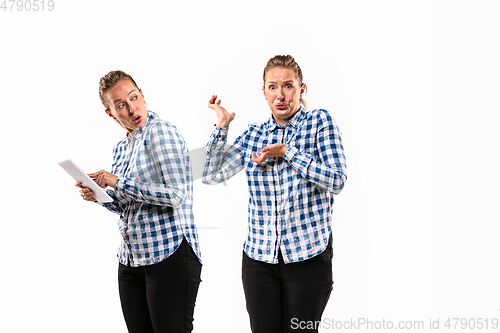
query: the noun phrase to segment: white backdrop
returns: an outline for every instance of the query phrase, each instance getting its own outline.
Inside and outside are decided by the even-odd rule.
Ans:
[[[411,332],[421,321],[426,332],[438,318],[442,330],[448,317],[494,319],[500,316],[499,215],[496,205],[499,187],[496,122],[499,109],[500,67],[500,3],[496,1],[255,1],[242,3],[235,1],[80,1],[54,0],[54,11],[21,11],[0,9],[1,48],[0,57],[0,85],[3,128],[0,253],[2,258],[0,332],[126,332],[117,290],[118,217],[96,205],[82,201],[71,179],[56,163],[70,157],[89,172],[110,168],[112,146],[126,134],[104,112],[98,96],[98,79],[111,70],[121,69],[132,75],[144,93],[149,108],[178,127],[192,150],[205,145],[216,118],[206,103],[211,94],[218,94],[225,108],[237,114],[229,132],[232,140],[251,122],[267,120],[270,112],[262,95],[262,71],[267,60],[277,54],[292,54],[303,69],[310,107],[330,109],[342,132],[348,165],[348,180],[344,191],[336,198],[334,217],[334,289],[323,318],[345,322],[362,318],[374,324],[403,321]],[[204,263],[193,332],[250,332],[241,283],[241,258],[247,218],[245,177],[242,172],[224,185],[207,186],[195,181],[195,211]],[[325,324],[320,332],[333,332]],[[350,329],[363,332],[367,326]]]

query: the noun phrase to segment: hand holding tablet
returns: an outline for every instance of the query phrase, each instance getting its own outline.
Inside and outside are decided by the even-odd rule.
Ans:
[[[93,191],[95,200],[100,203],[111,202],[114,200],[93,180],[78,166],[70,159],[57,163],[65,170],[78,182],[81,183],[82,187],[88,188]]]

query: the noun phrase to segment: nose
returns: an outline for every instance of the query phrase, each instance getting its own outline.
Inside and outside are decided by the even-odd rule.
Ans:
[[[284,100],[284,96],[282,88],[278,88],[277,90],[276,88],[276,98],[281,101],[282,101]]]
[[[134,106],[130,103],[128,103],[128,106],[129,112],[132,116],[135,112],[136,111]]]

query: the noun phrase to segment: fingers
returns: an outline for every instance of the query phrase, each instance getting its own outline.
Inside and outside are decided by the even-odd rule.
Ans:
[[[228,127],[230,123],[234,120],[235,116],[234,112],[230,113],[223,107],[219,104],[221,104],[221,100],[219,98],[217,101],[217,95],[212,95],[208,102],[208,107],[213,110],[215,111],[217,117],[216,126],[219,127]]]
[[[252,161],[256,163],[256,164],[260,164],[258,161],[258,157],[256,153],[252,153]]]
[[[101,170],[94,181],[100,186],[100,187],[105,188],[108,186],[108,180],[106,172],[103,170]]]
[[[220,98],[218,101],[217,99],[217,95],[211,95],[213,96],[209,99],[208,104],[209,106],[213,104],[215,104],[220,105],[221,101]]]
[[[254,153],[252,153],[252,161],[258,164],[259,164],[265,161],[266,159],[276,157],[283,157],[286,152],[288,148],[281,143],[276,143],[262,148],[260,152]]]
[[[216,95],[212,95],[212,97],[210,98],[208,102],[208,106],[211,106],[209,105],[214,104],[215,101],[217,96]]]
[[[80,190],[79,191],[83,199],[87,201],[91,201],[93,202],[97,200],[94,198],[94,194],[92,190],[86,187],[83,187],[81,182],[76,182],[75,185],[76,186],[80,188]]]
[[[261,151],[263,153],[268,153],[269,155],[269,157],[283,157],[286,152],[286,151],[288,148],[281,143],[276,143],[262,148]]]
[[[260,164],[266,160],[267,158],[267,154],[256,153],[252,153],[252,161],[256,163],[256,164]]]
[[[97,183],[100,187],[105,188],[109,185],[113,187],[116,185],[117,176],[116,176],[103,170],[98,171],[98,172],[86,174],[91,178]],[[80,193],[83,199],[87,201],[93,201],[91,202],[98,201],[94,197],[94,192],[89,188],[83,186],[81,182],[77,181],[75,184],[75,186],[80,188]]]
[[[94,194],[92,190],[88,188],[82,187],[80,190],[81,195],[84,200],[89,201],[96,201],[95,197],[94,199]]]
[[[88,176],[94,180],[99,186],[104,188],[108,186],[107,185],[108,181],[106,176],[107,172],[103,170],[100,170],[100,171],[93,173],[89,173]]]
[[[86,174],[91,178],[96,178],[102,170],[94,173],[92,173]]]
[[[100,187],[105,188],[109,186],[115,188],[118,177],[118,176],[115,175],[104,170],[102,170],[97,173],[96,174],[96,178],[95,176],[94,180]]]
[[[221,102],[221,99],[217,100],[217,95],[213,95],[209,100],[207,105],[208,105],[209,108],[213,110],[217,113],[223,112],[227,112],[224,108],[220,106]]]
[[[265,152],[270,151],[276,149],[278,149],[284,145],[281,143],[274,143],[276,144],[272,144],[262,148],[261,151],[261,152]]]
[[[261,149],[261,153],[266,153],[266,155],[271,154],[272,154],[272,153],[275,148],[275,144],[271,145],[264,147]],[[271,157],[273,156],[268,156]]]

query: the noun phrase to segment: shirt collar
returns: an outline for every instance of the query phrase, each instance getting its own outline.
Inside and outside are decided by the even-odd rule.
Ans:
[[[296,113],[285,125],[281,125],[277,123],[274,119],[272,115],[271,116],[266,122],[265,125],[267,128],[269,132],[273,132],[275,130],[280,128],[282,129],[286,127],[291,126],[294,128],[296,128],[298,124],[302,121],[305,116],[306,112],[305,112],[304,108],[301,107]]]
[[[127,143],[129,144],[135,141],[141,137],[149,128],[155,122],[156,122],[157,117],[155,113],[150,111],[148,111],[147,121],[146,122],[142,127],[135,130],[130,133],[127,133]]]

